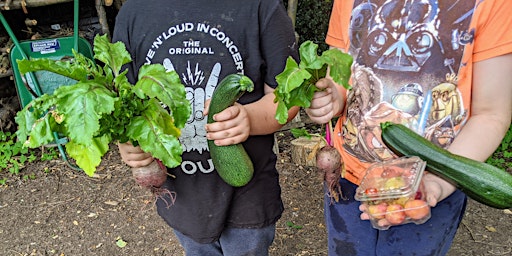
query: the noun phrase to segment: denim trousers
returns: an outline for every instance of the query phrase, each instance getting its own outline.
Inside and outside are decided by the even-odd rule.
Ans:
[[[410,223],[391,227],[387,230],[380,230],[373,228],[369,220],[361,220],[359,206],[361,202],[354,200],[356,185],[344,179],[340,179],[341,188],[347,200],[341,199],[337,202],[333,203],[327,195],[324,200],[324,208],[328,237],[328,256],[401,256],[437,256],[446,255],[452,243],[466,208],[467,198],[465,194],[458,189],[431,209],[431,218],[423,224]]]
[[[204,243],[199,243],[179,232],[174,230],[175,234],[183,248],[187,256],[269,256],[268,252],[269,248],[273,242],[275,235],[275,224],[263,228],[255,229],[231,228],[225,228],[219,239],[212,243],[202,244]]]

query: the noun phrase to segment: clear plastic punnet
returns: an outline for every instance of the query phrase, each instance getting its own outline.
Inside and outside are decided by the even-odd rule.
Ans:
[[[426,162],[417,157],[403,157],[387,161],[376,163],[369,167],[361,183],[356,191],[355,199],[362,202],[364,211],[370,216],[370,220],[374,228],[382,230],[386,230],[393,226],[409,223],[422,224],[426,222],[430,217],[430,208],[425,199],[425,195],[423,191],[421,179],[424,173]]]

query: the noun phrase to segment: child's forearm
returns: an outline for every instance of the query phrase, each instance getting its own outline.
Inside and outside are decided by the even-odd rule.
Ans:
[[[509,127],[505,123],[505,121],[500,121],[489,116],[472,116],[453,142],[448,149],[450,152],[479,161],[484,161],[497,149]]]
[[[277,103],[274,103],[274,93],[268,93],[259,100],[250,104],[244,105],[248,113],[250,121],[250,135],[264,135],[274,133],[284,126],[279,124],[275,117],[276,112],[277,108]],[[288,121],[291,121],[295,117],[299,110],[299,107],[294,107],[289,110],[288,115]]]

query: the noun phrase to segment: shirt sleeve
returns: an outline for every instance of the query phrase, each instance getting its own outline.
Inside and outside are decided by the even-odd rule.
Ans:
[[[125,8],[120,11],[116,17],[116,21],[112,35],[112,43],[119,42],[123,42],[132,59],[132,62],[125,64],[122,68],[122,70],[129,69],[126,75],[130,83],[135,83],[136,81],[138,70],[135,66],[135,53],[131,47],[129,39],[129,34],[130,29],[128,19],[129,21],[129,16],[125,10],[128,9],[128,4],[125,4]]]
[[[275,5],[271,8],[267,19],[263,18],[264,24],[261,24],[263,30],[261,40],[261,49],[266,67],[266,71],[264,79],[265,83],[274,89],[277,85],[275,77],[283,71],[288,57],[291,56],[297,61],[299,61],[298,54],[298,48],[292,23],[290,17],[288,16],[284,7],[279,1],[273,1]]]
[[[350,40],[348,31],[350,23],[351,12],[353,4],[353,1],[347,0],[335,0],[333,5],[329,22],[329,25],[326,37],[326,43],[331,46],[337,47],[348,51]]]
[[[474,23],[476,28],[473,56],[473,61],[475,62],[506,54],[512,52],[512,15],[509,14],[512,9],[512,0],[493,0],[495,1],[485,0],[477,4]]]

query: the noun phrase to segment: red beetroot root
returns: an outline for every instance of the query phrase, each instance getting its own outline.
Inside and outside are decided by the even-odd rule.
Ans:
[[[157,159],[150,164],[146,166],[140,167],[131,167],[132,174],[137,184],[143,187],[150,189],[157,199],[161,199],[165,201],[168,207],[174,203],[175,199],[175,192],[171,192],[166,188],[161,187],[165,182],[168,176],[166,167]],[[168,195],[171,200],[170,204],[164,197],[164,195]]]
[[[343,164],[341,156],[339,152],[334,146],[326,145],[316,152],[316,166],[322,179],[325,181],[328,189],[329,197],[333,200],[337,202],[339,201],[340,197],[344,198],[341,189],[339,182],[342,172]]]

